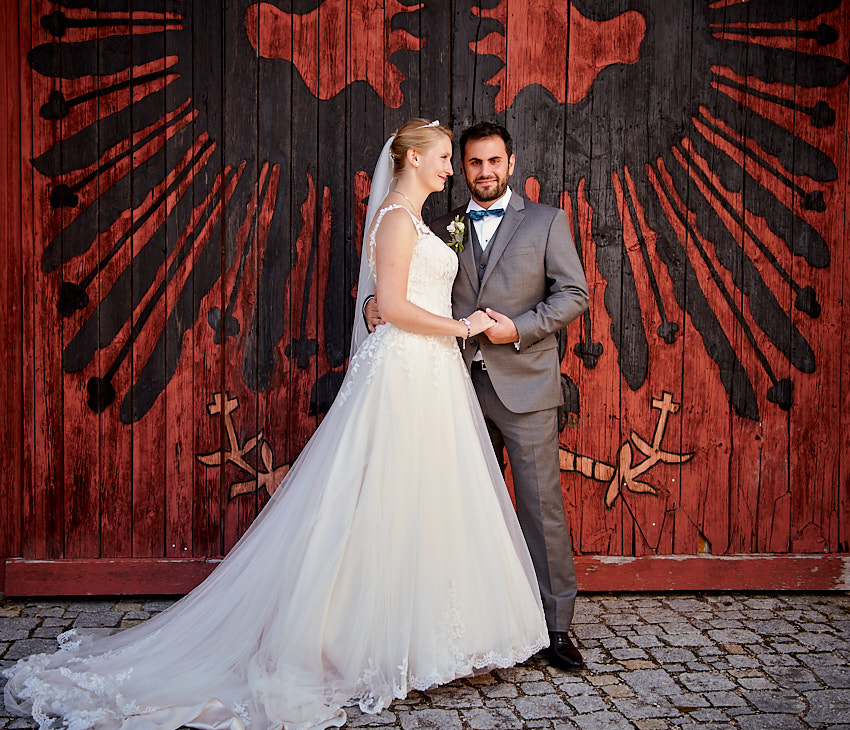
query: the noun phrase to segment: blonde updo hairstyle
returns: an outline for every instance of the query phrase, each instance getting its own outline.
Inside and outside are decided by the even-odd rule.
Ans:
[[[423,151],[438,141],[440,135],[445,135],[451,140],[453,136],[452,130],[441,124],[435,124],[421,118],[412,118],[404,123],[398,130],[389,150],[393,161],[393,177],[397,178],[404,169],[407,159],[407,153],[410,149]]]

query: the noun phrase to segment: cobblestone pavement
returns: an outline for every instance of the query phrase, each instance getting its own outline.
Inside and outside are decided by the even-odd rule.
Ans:
[[[597,730],[623,728],[653,729],[702,727],[771,730],[850,727],[850,595],[838,594],[650,594],[591,595],[579,597],[573,631],[589,665],[582,673],[567,673],[551,668],[541,654],[518,667],[452,683],[425,693],[415,692],[375,717],[348,707],[348,727],[414,730],[484,730],[532,728]],[[32,652],[53,650],[55,635],[71,627],[112,627],[132,625],[169,606],[170,600],[6,601],[0,602],[0,668]],[[10,717],[0,708],[0,728],[32,728],[32,721]]]

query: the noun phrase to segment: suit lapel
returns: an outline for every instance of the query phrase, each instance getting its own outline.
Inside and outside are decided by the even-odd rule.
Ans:
[[[487,267],[481,282],[480,290],[483,290],[493,270],[524,217],[524,200],[517,194],[513,192],[508,205],[504,217],[497,230],[496,234],[487,246],[490,251]]]

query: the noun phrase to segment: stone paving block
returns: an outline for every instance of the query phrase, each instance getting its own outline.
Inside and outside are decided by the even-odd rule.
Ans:
[[[681,694],[681,689],[668,672],[662,669],[638,670],[621,673],[621,679],[630,685],[637,694],[647,699],[655,699],[660,696]]]
[[[706,610],[707,604],[702,600],[689,597],[674,597],[666,599],[665,603],[672,608],[678,611],[690,614]]]
[[[796,657],[792,655],[780,654],[762,654],[757,657],[758,662],[765,667],[774,666],[798,666],[799,663]],[[806,655],[801,655],[800,658],[804,659]],[[840,658],[838,663],[841,663]]]
[[[38,618],[0,617],[0,640],[5,641],[13,641],[26,638],[30,633],[39,623]]]
[[[504,681],[511,682],[536,681],[540,681],[545,679],[545,675],[542,671],[535,669],[527,668],[523,666],[510,667],[512,668],[499,669],[495,671],[497,677]]]
[[[571,696],[586,695],[597,695],[599,690],[586,682],[577,682],[573,683],[564,683],[557,686],[558,690],[569,697]],[[602,688],[602,689],[606,689],[607,686]],[[618,685],[610,685],[614,687]]]
[[[754,715],[739,716],[737,719],[739,726],[742,730],[802,730],[805,726],[794,715],[774,714],[756,714]]]
[[[832,666],[843,666],[848,662],[841,654],[833,652],[834,653],[827,653],[805,654],[798,657],[800,661],[812,668]]]
[[[525,695],[538,696],[556,693],[556,688],[548,681],[541,681],[539,682],[528,682],[520,684],[520,689]]]
[[[143,603],[143,610],[157,613],[165,610],[175,603],[176,601],[172,599],[161,599],[159,600],[148,600]]]
[[[606,625],[599,623],[590,623],[586,624],[573,625],[572,630],[578,639],[582,641],[588,639],[600,639],[614,636],[612,632]]]
[[[804,716],[804,720],[814,728],[823,723],[850,723],[850,694],[844,689],[827,689],[806,693],[806,698],[809,704],[809,711]]]
[[[42,617],[48,617],[55,618],[63,616],[64,612],[64,608],[62,606],[47,605],[39,607],[37,612],[37,616]]]
[[[553,721],[552,726],[552,730],[577,730],[578,726],[574,722],[564,719]]]
[[[679,675],[680,680],[690,691],[695,692],[723,691],[733,689],[736,684],[726,677],[718,673],[712,672],[707,673],[703,672],[695,673],[692,672]]]
[[[149,611],[139,610],[134,610],[132,611],[128,611],[124,613],[124,619],[127,620],[142,621],[147,619],[151,617],[151,613]]]
[[[610,626],[624,627],[625,626],[633,626],[642,623],[642,619],[637,615],[630,612],[616,612],[602,615],[601,619]]]
[[[614,659],[621,660],[647,659],[647,654],[643,649],[635,648],[623,648],[621,649],[615,649],[611,651],[611,655]]]
[[[703,657],[712,657],[721,656],[725,654],[718,646],[714,645],[708,645],[706,646],[697,647],[696,650],[699,655]]]
[[[659,638],[664,642],[671,646],[680,647],[689,647],[708,646],[713,642],[707,637],[698,633],[678,633],[676,634],[662,634]]]
[[[662,645],[656,635],[650,634],[646,635],[638,635],[632,638],[631,641],[635,646],[645,648],[658,647]]]
[[[573,714],[561,698],[553,695],[541,697],[520,697],[513,702],[514,709],[525,719],[532,720],[536,719],[549,718],[555,719],[569,717]]]
[[[465,721],[471,730],[518,730],[523,728],[523,721],[515,714],[510,710],[506,708],[490,709],[482,709],[476,708],[469,710],[464,710],[462,714]]]
[[[46,618],[42,620],[42,627],[59,627],[67,629],[71,628],[74,620],[66,617],[58,617],[56,618]]]
[[[696,658],[694,654],[691,650],[680,648],[660,647],[651,649],[649,653],[660,663],[683,662],[694,660]]]
[[[828,686],[834,688],[850,688],[850,667],[845,666],[835,666],[813,667],[813,671],[822,682]]]
[[[635,697],[635,692],[631,687],[625,684],[614,684],[610,685],[606,685],[601,688],[606,695],[613,698],[630,698]]]
[[[744,688],[750,690],[769,690],[776,689],[776,684],[765,677],[747,677],[739,680],[739,684]]]
[[[718,629],[708,631],[709,636],[715,641],[722,643],[741,644],[749,644],[760,642],[760,637],[752,631],[745,629]]]
[[[590,662],[585,660],[586,670],[593,673],[606,672],[618,672],[625,669],[624,665],[607,662]]]
[[[20,730],[32,728],[36,727],[35,723],[29,720],[22,718],[17,718],[10,721],[6,727],[10,730]]]
[[[621,678],[613,674],[588,674],[587,679],[593,686],[601,686],[620,683]]]
[[[770,667],[766,669],[767,672],[780,687],[792,685],[796,686],[799,685],[810,685],[814,688],[818,687],[817,679],[815,675],[811,670],[799,666],[795,667]],[[827,684],[832,684],[828,681]]]
[[[762,635],[791,635],[796,633],[798,629],[788,622],[782,619],[772,618],[768,620],[753,620],[748,622],[748,627],[753,631]]]
[[[495,699],[498,698],[511,698],[519,696],[519,691],[515,685],[507,683],[499,683],[494,685],[481,687],[480,690],[486,697]]]
[[[778,642],[771,642],[769,646],[774,651],[785,654],[798,653],[807,651],[806,647],[792,641],[780,643]]]
[[[582,730],[621,730],[630,727],[630,723],[622,714],[608,711],[587,714],[578,716],[572,719]]]
[[[107,627],[112,628],[117,627],[123,617],[122,612],[101,610],[102,611],[83,611],[74,621],[72,626],[83,628],[90,628]]]
[[[458,712],[454,710],[448,710],[427,708],[411,712],[399,713],[400,724],[403,730],[462,730],[462,723]]]
[[[580,714],[586,714],[606,709],[607,705],[603,699],[597,696],[581,695],[568,698],[567,702]]]
[[[722,711],[715,708],[710,708],[708,709],[700,709],[690,713],[690,717],[703,723],[712,723],[728,721],[729,719],[728,715]]]
[[[781,691],[765,691],[761,692],[743,692],[744,698],[758,709],[761,713],[781,713],[798,714],[802,712],[806,709],[806,703],[801,700],[796,694],[791,694]]]
[[[57,636],[65,631],[65,627],[58,626],[48,627],[42,626],[35,629],[32,633],[32,638],[49,638],[56,639]]]
[[[35,653],[55,652],[57,648],[55,639],[32,639],[22,639],[13,643],[4,655],[4,660],[17,660],[28,656]]]
[[[445,708],[454,708],[477,707],[482,705],[482,699],[477,689],[453,683],[430,690],[425,693],[434,707]]]
[[[846,648],[846,640],[826,632],[820,633],[815,632],[802,632],[795,635],[795,639],[800,643],[816,649],[820,651],[829,652],[837,649]]]
[[[677,716],[681,713],[668,702],[661,700],[653,702],[649,702],[639,698],[633,699],[622,699],[614,700],[614,704],[619,711],[629,720],[633,720],[651,718],[661,718]]]
[[[734,692],[729,692],[721,691],[719,692],[707,692],[702,695],[708,702],[717,707],[738,707],[746,705],[746,701],[738,694]]]
[[[726,657],[727,662],[732,666],[738,668],[753,668],[759,666],[759,662],[753,657],[745,655],[732,655]]]
[[[648,659],[630,659],[622,662],[622,668],[630,670],[653,668],[657,665]],[[612,665],[611,669],[615,672],[618,665]]]
[[[671,705],[681,712],[690,712],[697,709],[709,706],[709,702],[700,695],[689,693],[691,694],[672,695],[667,698]]]

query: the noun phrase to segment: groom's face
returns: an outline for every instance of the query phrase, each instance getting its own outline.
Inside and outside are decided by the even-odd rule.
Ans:
[[[473,199],[485,208],[504,194],[507,188],[509,176],[513,173],[515,161],[514,155],[508,156],[504,141],[498,135],[475,140],[469,140],[463,153],[462,170]]]

